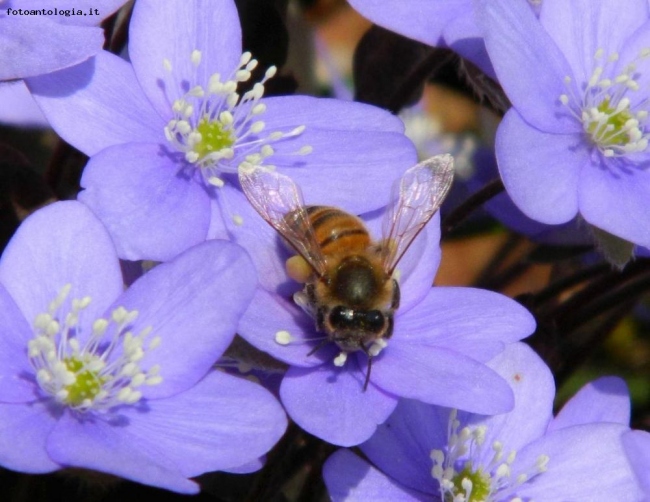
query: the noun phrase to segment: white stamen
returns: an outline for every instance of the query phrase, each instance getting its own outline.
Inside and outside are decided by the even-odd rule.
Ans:
[[[374,340],[372,344],[368,350],[368,354],[372,357],[376,357],[388,344],[386,340],[382,338],[378,338],[380,339]]]
[[[240,82],[244,82],[249,80],[251,76],[251,72],[246,69],[242,69],[244,70],[238,70],[235,74],[235,79]]]
[[[335,366],[340,367],[344,365],[346,361],[348,356],[346,352],[341,352],[338,356],[334,358],[333,362]]]
[[[241,55],[239,66],[226,78],[217,73],[212,74],[206,82],[197,81],[200,75],[198,70],[194,76],[195,82],[190,82],[191,89],[172,103],[173,116],[164,129],[165,138],[184,156],[186,161],[199,169],[207,185],[222,186],[218,180],[223,180],[222,174],[236,172],[243,159],[250,155],[258,154],[254,163],[262,163],[267,154],[261,152],[272,143],[300,135],[306,126],[297,126],[291,132],[274,131],[264,135],[265,121],[257,119],[266,111],[266,105],[260,101],[264,94],[266,81],[274,76],[277,70],[274,66],[267,69],[261,81],[256,83],[242,96],[237,91],[241,83],[249,82],[258,63],[247,51]],[[203,64],[201,52],[195,49],[189,57],[194,69]],[[311,151],[311,147],[301,146],[295,153],[305,155]],[[183,88],[182,82],[171,82],[169,89]],[[171,71],[171,63],[166,59],[165,67]]]
[[[211,176],[208,180],[209,183],[213,186],[220,188],[224,186],[224,181],[220,178],[216,176]]]
[[[504,456],[503,443],[494,440],[490,446],[493,452],[491,460],[484,450],[484,445],[487,433],[487,426],[481,425],[473,428],[464,426],[459,432],[460,424],[456,410],[452,410],[449,416],[447,448],[443,450],[437,449],[430,452],[432,463],[431,476],[439,482],[441,500],[458,501],[471,500],[472,491],[478,490],[487,494],[483,501],[504,500],[516,500],[515,493],[519,486],[544,472],[549,460],[549,456],[541,455],[534,466],[526,472],[518,474],[513,480],[511,467],[516,457],[516,451],[511,451],[507,454],[505,463],[502,460]]]
[[[646,122],[648,115],[646,99],[632,99],[629,93],[636,92],[640,89],[637,60],[650,56],[650,48],[645,48],[640,51],[638,57],[622,68],[613,65],[619,60],[619,53],[611,53],[603,63],[604,50],[600,47],[596,52],[594,58],[597,62],[589,79],[581,88],[572,84],[572,79],[567,75],[564,80],[570,92],[561,94],[559,98],[560,103],[567,108],[572,116],[581,122],[585,133],[605,158],[624,158],[628,154],[646,151],[650,137]],[[615,69],[618,73],[613,75]]]
[[[280,331],[276,332],[275,336],[275,340],[277,344],[284,345],[288,345],[294,340],[289,331],[283,330]]]
[[[197,50],[193,50],[191,54],[191,61],[194,66],[197,67],[199,66],[201,61],[202,55],[201,51]]]
[[[252,57],[252,54],[249,52],[247,51],[243,53],[242,54],[240,58],[240,66],[243,66],[247,64],[251,61]]]
[[[91,323],[91,332],[80,338],[81,326],[88,326],[87,322],[81,323],[81,317],[91,302],[90,296],[71,300],[67,309],[63,306],[71,289],[68,284],[50,304],[48,312],[37,315],[34,325],[35,337],[28,342],[28,355],[40,388],[59,403],[79,412],[107,410],[121,403],[133,404],[140,399],[141,393],[132,390],[134,386],[142,385],[152,373],[142,372],[138,363],[144,355],[143,340],[152,331],[148,327],[135,336],[129,329],[139,314],[119,306],[110,314],[111,321],[99,318]],[[108,340],[104,336],[111,322],[117,324]],[[153,348],[158,343],[155,337],[149,347]],[[56,320],[62,318],[66,321],[62,323]]]
[[[262,121],[257,121],[252,124],[249,130],[253,133],[256,134],[262,131],[265,127],[265,123]]]

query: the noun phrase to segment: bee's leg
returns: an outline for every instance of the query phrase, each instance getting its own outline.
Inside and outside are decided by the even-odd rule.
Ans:
[[[398,282],[394,279],[393,280],[393,294],[391,304],[391,308],[392,310],[396,310],[399,308],[401,295],[399,286]]]
[[[325,306],[321,306],[315,311],[316,330],[322,333],[327,332],[325,325],[325,321],[327,313],[327,309]],[[324,339],[313,349],[307,354],[310,356],[329,343],[331,340],[329,336]]]
[[[328,343],[330,342],[329,338],[326,338],[323,340],[307,354],[307,356],[311,356],[312,355],[322,348]]]
[[[315,286],[313,283],[309,283],[305,286],[304,290],[310,303],[314,304],[316,303],[316,299]]]
[[[325,323],[328,311],[328,310],[325,306],[321,306],[317,309],[315,318],[316,322],[316,327],[317,331],[322,332],[327,332]]]
[[[294,302],[305,312],[312,317],[316,317],[317,311],[316,313],[315,305],[316,305],[314,288],[313,284],[308,284],[300,291],[294,293],[293,298]]]
[[[369,350],[364,344],[361,344],[361,347],[364,352],[367,356],[368,359],[366,376],[363,388],[363,392],[366,392],[370,379],[371,370],[373,357],[370,355]]]

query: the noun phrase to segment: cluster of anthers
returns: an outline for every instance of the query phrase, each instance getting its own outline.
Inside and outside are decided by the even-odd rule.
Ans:
[[[143,385],[156,385],[162,381],[159,365],[152,366],[146,373],[141,369],[139,364],[145,353],[145,340],[151,330],[150,326],[136,335],[128,330],[139,313],[119,307],[112,311],[111,319],[96,319],[92,325],[92,331],[82,347],[79,320],[83,310],[89,306],[91,298],[72,299],[70,309],[67,313],[61,312],[71,289],[68,283],[50,304],[47,312],[39,314],[35,321],[35,336],[28,344],[28,355],[40,388],[55,399],[59,403],[81,412],[106,410],[119,405],[137,403],[143,395],[137,388]],[[160,337],[154,337],[146,346],[149,351],[159,345]],[[115,326],[109,337],[105,336],[112,322]]]
[[[281,330],[276,332],[274,339],[276,343],[283,346],[301,344],[311,343],[315,341],[320,342],[309,355],[310,355],[323,346],[325,341],[326,342],[330,340],[327,336],[323,336],[311,338],[295,338],[288,330]],[[375,357],[379,355],[382,350],[387,347],[388,343],[385,339],[381,339],[374,340],[368,349],[367,355],[371,357]],[[350,352],[342,351],[333,359],[333,364],[338,367],[344,367]]]
[[[584,86],[582,97],[577,96],[570,76],[566,76],[564,80],[571,93],[560,95],[560,102],[568,108],[573,116],[581,122],[584,130],[598,150],[606,157],[620,157],[633,153],[642,152],[647,149],[650,135],[647,131],[646,122],[648,115],[647,109],[643,108],[646,104],[645,100],[635,102],[629,97],[629,93],[640,89],[636,62],[650,56],[650,47],[640,51],[638,58],[623,67],[622,71],[612,78],[602,77],[613,73],[611,66],[616,65],[620,56],[614,52],[605,59],[603,49],[598,49],[594,57],[596,66],[588,82]]]
[[[184,154],[186,161],[199,167],[204,179],[213,186],[220,187],[225,183],[218,175],[223,172],[236,172],[240,164],[259,165],[274,153],[272,143],[300,135],[305,129],[304,124],[286,132],[278,131],[262,134],[266,123],[259,118],[266,110],[266,104],[261,101],[265,91],[264,83],[276,74],[276,67],[272,66],[267,69],[263,78],[241,96],[237,91],[240,84],[250,81],[252,72],[258,65],[257,60],[252,59],[250,51],[241,55],[238,67],[224,81],[218,72],[211,75],[206,86],[198,84],[189,89],[181,98],[175,100],[172,105],[173,117],[166,126],[164,131],[167,139],[176,149]],[[201,65],[202,53],[195,49],[189,57],[195,70]],[[165,58],[163,66],[170,75],[173,71],[171,62]],[[311,152],[311,146],[303,146],[296,154],[303,155]]]
[[[490,445],[493,453],[491,460],[484,466],[475,460],[484,458],[483,449],[487,447],[485,443],[487,429],[484,425],[473,428],[465,427],[458,431],[460,425],[456,410],[451,411],[448,426],[448,445],[446,451],[434,449],[431,453],[433,464],[431,473],[433,478],[439,482],[441,499],[446,502],[493,502],[498,495],[499,500],[508,500],[512,502],[523,502],[515,493],[518,487],[547,470],[549,457],[545,455],[539,456],[534,467],[526,473],[522,473],[512,478],[511,467],[516,457],[516,452],[512,451],[504,457],[503,445],[497,441]]]

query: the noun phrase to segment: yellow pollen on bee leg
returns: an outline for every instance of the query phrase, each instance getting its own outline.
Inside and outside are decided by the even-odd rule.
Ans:
[[[295,255],[287,260],[285,264],[286,271],[289,277],[295,281],[301,283],[306,283],[309,279],[312,273],[312,269],[305,259],[299,255]]]

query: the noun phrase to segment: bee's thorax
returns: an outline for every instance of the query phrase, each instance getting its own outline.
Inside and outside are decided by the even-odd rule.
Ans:
[[[336,300],[342,304],[352,308],[369,308],[375,302],[378,295],[380,295],[385,282],[372,265],[369,260],[361,256],[350,256],[341,261],[338,266],[333,272],[330,286],[332,294]]]

